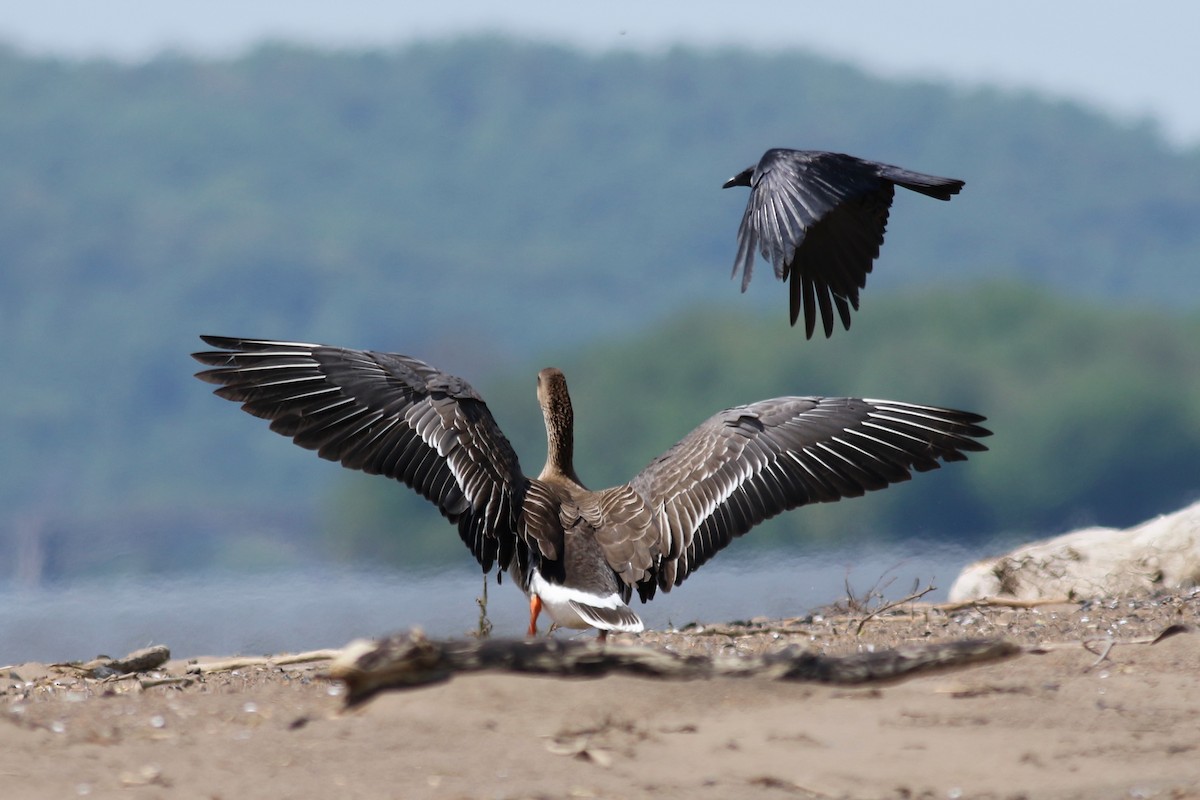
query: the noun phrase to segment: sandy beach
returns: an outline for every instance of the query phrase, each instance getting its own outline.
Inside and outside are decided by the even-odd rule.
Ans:
[[[257,665],[188,675],[189,663],[174,661],[148,674],[97,680],[67,668],[32,663],[6,666],[0,674],[0,795],[9,800],[80,797],[161,798],[568,798],[1200,798],[1200,591],[1182,595],[1021,608],[971,607],[952,610],[912,603],[871,618],[856,632],[864,612],[833,609],[803,620],[758,620],[620,637],[621,641],[691,653],[760,654],[798,643],[832,655],[892,647],[899,643],[999,636],[1021,645],[1023,653],[1009,660],[925,674],[879,685],[839,686],[748,678],[672,681],[630,677],[567,679],[488,673],[462,675],[435,685],[386,693],[347,712],[342,685],[323,676],[326,662]],[[1188,629],[1154,641],[1173,625]]]

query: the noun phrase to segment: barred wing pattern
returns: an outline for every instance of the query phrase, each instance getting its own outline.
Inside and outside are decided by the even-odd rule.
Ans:
[[[626,551],[653,552],[651,562],[638,564],[643,571],[637,587],[643,600],[653,597],[656,587],[668,592],[733,540],[764,520],[803,504],[853,497],[911,478],[911,472],[939,468],[939,461],[965,460],[965,452],[987,450],[977,439],[992,433],[978,424],[985,419],[974,413],[888,401],[845,398],[783,397],[729,409],[713,416],[639,473],[629,484],[645,501],[655,517],[654,523],[624,527],[628,535],[648,540],[624,545]]]
[[[811,339],[819,313],[826,337],[833,333],[835,308],[844,328],[850,328],[851,310],[859,307],[859,296],[883,242],[895,184],[945,201],[962,189],[962,181],[923,174],[839,153],[774,149],[768,151],[756,165],[725,184],[750,186],[750,197],[738,231],[738,246],[732,274],[742,273],[742,291],[748,286],[758,252],[772,265],[779,280],[790,281],[790,321],[794,326],[803,307],[807,337]]]
[[[214,394],[241,403],[246,412],[271,421],[270,428],[326,459],[372,474],[379,474],[401,481],[435,504],[444,517],[457,524],[461,537],[486,572],[497,561],[506,569],[514,551],[522,504],[528,487],[514,451],[481,398],[468,383],[408,356],[301,343],[206,336],[202,340],[221,351],[194,353],[195,359],[213,368],[196,374],[204,381],[220,385]],[[546,557],[557,557],[554,541],[540,542]]]
[[[527,592],[526,580],[538,579],[557,621],[619,630],[637,616],[613,597],[628,599],[634,586],[644,601],[681,583],[718,551],[762,521],[807,503],[835,501],[885,487],[985,448],[977,439],[990,435],[981,416],[967,412],[881,400],[810,397],[781,397],[725,410],[708,419],[625,484],[593,493],[573,479],[569,426],[570,400],[560,372],[561,392],[541,393],[552,451],[540,479],[525,478],[510,445],[479,395],[465,382],[407,356],[291,342],[203,336],[216,350],[193,355],[209,367],[197,376],[219,386],[215,393],[270,421],[272,429],[344,466],[394,478],[417,490],[458,526],[461,536],[484,569],[512,567]],[[564,599],[586,610],[565,611]]]

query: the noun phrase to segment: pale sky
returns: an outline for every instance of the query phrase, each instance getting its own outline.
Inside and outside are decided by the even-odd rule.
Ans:
[[[1200,3],[1190,0],[1139,3],[1111,0],[1009,0],[1000,4],[962,0],[918,0],[820,4],[790,0],[751,3],[728,0],[607,0],[598,3],[569,0],[443,0],[431,3],[343,0],[335,4],[298,0],[43,0],[12,4],[0,14],[0,38],[34,53],[143,59],[168,48],[212,55],[232,55],[267,37],[327,46],[392,46],[422,38],[491,31],[599,48],[659,49],[673,44],[750,46],[765,49],[802,48],[832,56],[886,76],[948,78],[970,86],[985,83],[1075,98],[1125,118],[1154,117],[1173,142],[1200,147]]]

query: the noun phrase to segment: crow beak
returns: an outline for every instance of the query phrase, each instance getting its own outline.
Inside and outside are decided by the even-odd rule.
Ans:
[[[751,167],[739,173],[732,177],[724,183],[722,188],[730,188],[736,186],[751,186],[751,180],[754,169],[755,168]]]

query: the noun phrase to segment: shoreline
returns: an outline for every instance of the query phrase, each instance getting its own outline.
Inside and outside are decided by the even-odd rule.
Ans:
[[[798,644],[831,655],[879,650],[903,644],[998,635],[1024,649],[1017,658],[853,687],[773,681],[758,677],[675,681],[619,676],[583,680],[478,672],[407,691],[387,691],[352,711],[344,710],[344,686],[321,676],[328,662],[248,665],[189,676],[187,661],[172,661],[153,673],[165,681],[143,688],[136,679],[90,679],[31,662],[0,671],[0,777],[10,800],[56,797],[428,797],[433,798],[648,797],[663,798],[990,797],[1200,798],[1200,591],[1175,595],[1022,608],[968,606],[952,612],[913,602],[872,617],[855,633],[866,613],[835,609],[798,620],[762,620],[615,636],[614,640],[690,654],[757,655]],[[1188,631],[1150,642],[1172,625]]]

